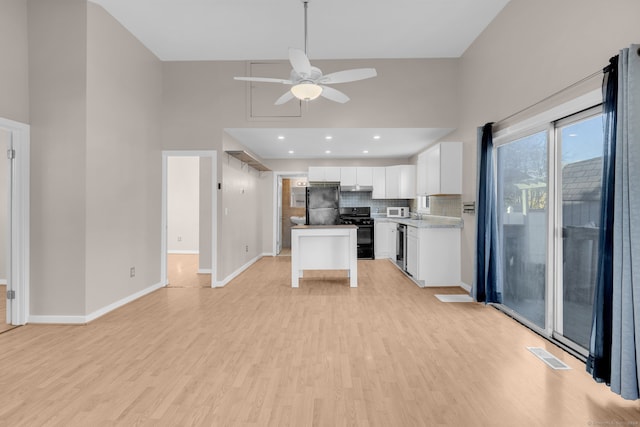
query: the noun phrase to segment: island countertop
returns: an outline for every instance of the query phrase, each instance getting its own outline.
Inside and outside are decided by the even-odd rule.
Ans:
[[[307,229],[319,229],[336,228],[340,228],[347,229],[352,228],[357,229],[357,225],[347,224],[340,224],[338,225],[300,225],[292,226],[291,229],[298,229],[302,230]]]

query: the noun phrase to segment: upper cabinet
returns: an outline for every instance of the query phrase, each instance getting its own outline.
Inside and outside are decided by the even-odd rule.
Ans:
[[[308,182],[341,182],[341,167],[309,167],[308,172]]]
[[[372,176],[373,168],[371,167],[341,167],[340,170],[341,175],[340,180],[341,186],[350,186],[371,187],[373,184],[373,174]]]
[[[418,156],[416,191],[416,195],[462,194],[462,157],[463,147],[461,142],[441,142],[430,148]]]
[[[413,199],[416,195],[416,165],[395,165],[397,166],[379,167],[309,167],[308,172],[308,182],[340,182],[341,187],[364,187],[367,191],[372,190],[372,199]]]
[[[386,167],[372,167],[372,184],[373,188],[372,193],[372,199],[386,199]]]
[[[416,165],[397,165],[386,167],[386,178],[385,183],[386,187],[385,198],[390,199],[408,199],[415,198],[416,192]]]

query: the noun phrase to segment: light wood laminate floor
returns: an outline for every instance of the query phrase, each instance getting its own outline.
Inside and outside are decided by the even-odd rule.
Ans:
[[[303,278],[297,290],[290,287],[290,259],[286,257],[265,257],[223,288],[163,288],[83,326],[28,325],[0,335],[0,425],[14,426],[161,426],[345,426],[556,426],[629,425],[640,419],[640,403],[625,401],[588,377],[583,364],[493,308],[474,303],[442,303],[433,296],[437,293],[462,293],[458,288],[420,289],[386,260],[363,260],[359,262],[359,288],[349,288],[347,278],[328,274],[326,280]],[[574,369],[556,372],[532,355],[526,346],[544,347]]]
[[[167,254],[168,277],[169,287],[192,287],[196,288],[211,287],[211,274],[198,274],[199,255],[195,254]]]

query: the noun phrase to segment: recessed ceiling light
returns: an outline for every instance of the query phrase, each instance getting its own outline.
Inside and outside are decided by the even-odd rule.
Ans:
[[[331,150],[327,150],[326,149],[325,154],[330,154],[331,152]]]
[[[574,137],[579,136],[575,133],[572,133],[567,136],[571,137]]]
[[[379,135],[374,135],[373,138],[374,140],[378,140],[382,137]]]
[[[282,135],[280,135],[276,138],[279,140],[283,140],[286,138]]]
[[[330,135],[328,135],[324,137],[326,138],[324,139],[328,140],[332,140],[333,137]]]
[[[294,151],[293,150],[289,150],[288,153],[290,154],[294,154]]]
[[[367,150],[363,150],[364,155],[365,154],[368,154],[370,152]]]

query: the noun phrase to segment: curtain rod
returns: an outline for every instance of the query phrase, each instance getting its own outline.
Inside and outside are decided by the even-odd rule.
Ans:
[[[494,127],[518,115],[539,105],[558,95],[575,87],[597,76],[602,74],[604,70],[600,70],[593,73],[566,87],[555,92],[539,101],[516,112],[494,123]],[[640,54],[640,48],[639,50],[639,56]]]

